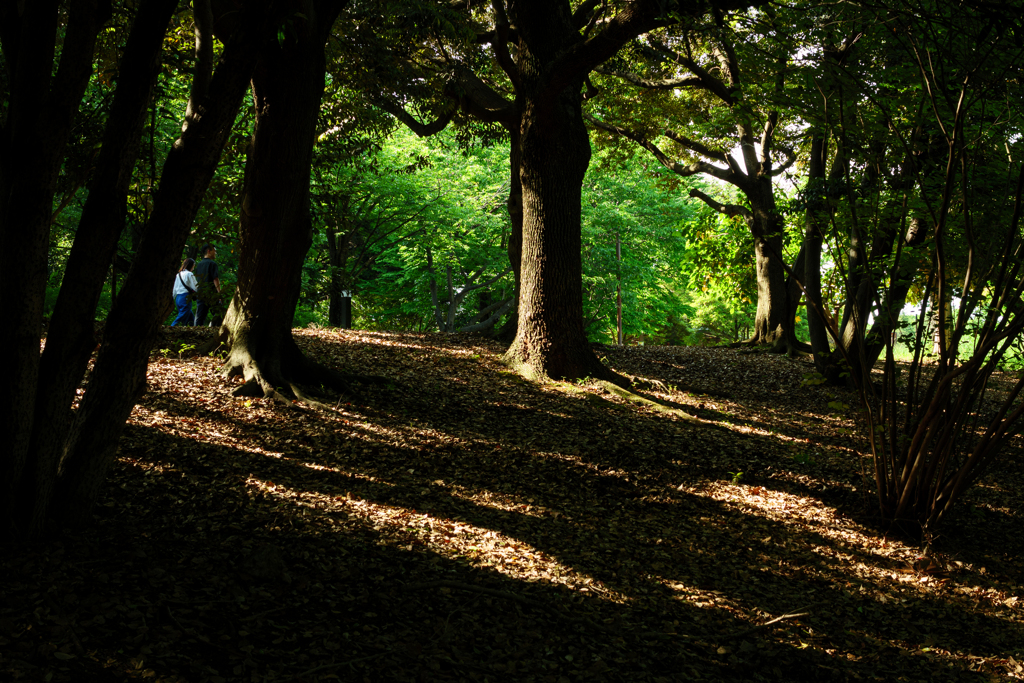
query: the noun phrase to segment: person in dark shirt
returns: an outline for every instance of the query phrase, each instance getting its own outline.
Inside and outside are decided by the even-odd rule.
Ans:
[[[221,288],[218,265],[215,260],[216,254],[216,248],[211,244],[205,244],[202,249],[202,258],[195,266],[194,273],[199,283],[199,294],[196,312],[196,326],[203,326],[207,324],[207,316],[211,308],[220,300]]]

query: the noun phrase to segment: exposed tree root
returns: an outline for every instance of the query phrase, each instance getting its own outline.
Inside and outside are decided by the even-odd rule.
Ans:
[[[784,335],[779,334],[768,338],[757,336],[725,345],[726,348],[737,349],[744,353],[763,353],[768,352],[778,354],[785,354],[791,358],[812,354],[811,345],[798,340],[794,341],[787,341]]]
[[[632,384],[628,378],[613,371],[595,358],[588,371],[580,377],[554,378],[538,370],[534,365],[524,362],[507,352],[500,358],[504,364],[528,380],[542,384],[552,384],[560,381],[580,379],[603,381],[624,387],[628,387]]]
[[[726,345],[726,348],[735,349],[740,349],[760,346],[765,343],[758,337],[752,337],[747,339],[730,343]]]
[[[684,411],[661,402],[644,396],[628,389],[623,388],[611,382],[597,379],[593,384],[602,388],[609,393],[620,397],[634,404],[650,408],[660,413],[673,416],[694,423],[703,423],[701,419]]]
[[[320,399],[331,397],[331,392],[348,397],[359,393],[358,385],[384,386],[396,383],[385,377],[342,373],[310,359],[289,338],[275,354],[268,354],[268,358],[256,359],[247,346],[239,344],[234,345],[224,366],[223,373],[225,377],[243,377],[246,382],[232,392],[232,396],[270,398],[284,405],[303,404],[323,409],[332,409],[333,400],[326,402]]]

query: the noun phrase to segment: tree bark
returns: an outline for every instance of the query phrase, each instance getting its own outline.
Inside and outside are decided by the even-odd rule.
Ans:
[[[0,7],[0,42],[7,68],[7,112],[0,131],[0,287],[12,305],[5,316],[5,338],[10,369],[0,378],[0,426],[7,446],[0,457],[0,474],[3,524],[10,532],[23,525],[26,476],[35,476],[31,445],[34,429],[41,428],[35,408],[40,396],[40,340],[47,274],[49,234],[55,189],[73,119],[89,80],[96,37],[110,7],[105,3],[85,0],[69,4],[59,63],[54,74],[59,14],[62,4],[52,0],[27,3],[4,2]],[[101,265],[100,287],[109,261]],[[52,482],[54,472],[49,472],[46,483]]]
[[[517,334],[505,358],[525,376],[538,378],[571,379],[590,377],[622,381],[598,361],[591,349],[584,331],[582,309],[581,212],[582,183],[591,157],[589,137],[583,121],[581,92],[585,73],[577,73],[557,90],[550,87],[551,70],[562,49],[582,40],[572,24],[568,3],[558,3],[556,9],[544,11],[528,2],[513,5],[513,21],[522,35],[518,53],[519,93],[523,102],[520,130],[520,180],[522,184],[523,224],[522,262]]]
[[[757,286],[757,306],[753,334],[743,343],[772,345],[782,352],[790,350],[788,344],[790,340],[797,342],[792,328],[796,309],[789,310],[788,285],[783,260],[783,218],[777,211],[770,177],[752,179],[732,173],[732,183],[745,194],[751,208],[720,203],[699,190],[691,189],[688,195],[700,199],[711,208],[726,215],[744,218],[754,238],[755,256],[755,274]]]
[[[340,375],[305,358],[292,337],[292,321],[300,292],[302,263],[312,242],[309,181],[319,108],[324,89],[326,69],[324,47],[328,33],[343,3],[306,1],[288,24],[283,40],[265,44],[251,81],[256,117],[253,136],[248,150],[240,220],[240,257],[237,288],[220,332],[231,348],[224,368],[226,376],[241,376],[247,381],[234,394],[274,397],[284,401],[309,395],[300,385],[340,384],[344,381]]]
[[[164,33],[177,4],[176,0],[152,0],[142,4],[135,20],[119,70],[118,85],[107,123],[96,171],[79,223],[63,279],[69,285],[61,287],[48,328],[46,346],[41,359],[38,385],[42,390],[35,405],[36,421],[31,447],[35,482],[22,489],[32,492],[36,504],[42,506],[33,516],[42,521],[50,492],[44,482],[52,482],[51,476],[66,446],[74,415],[70,410],[76,390],[86,370],[88,358],[95,347],[94,326],[95,309],[104,283],[107,266],[113,260],[124,225],[129,184],[139,149],[153,82],[157,71]],[[112,295],[117,274],[112,272]]]
[[[265,42],[275,18],[262,2],[253,2],[237,15],[235,34],[227,41],[207,96],[197,109],[195,117],[170,150],[166,160],[151,215],[120,296],[105,325],[104,337],[85,396],[79,407],[64,458],[50,518],[65,525],[84,524],[105,479],[126,420],[145,387],[148,358],[157,330],[163,321],[161,302],[168,298],[167,286],[177,269],[179,256],[231,129],[261,44]]]
[[[828,224],[828,214],[830,190],[827,183],[840,180],[841,160],[836,163],[831,177],[826,178],[825,168],[827,160],[826,142],[823,136],[817,136],[812,141],[808,172],[807,207],[805,214],[805,231],[803,245],[805,260],[802,276],[806,299],[806,312],[813,358],[816,370],[831,384],[840,384],[840,369],[830,345],[828,328],[830,324],[834,334],[838,334],[835,321],[827,321],[821,293],[821,251]]]

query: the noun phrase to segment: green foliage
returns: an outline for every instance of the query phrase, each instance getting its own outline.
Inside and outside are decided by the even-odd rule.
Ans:
[[[600,155],[588,173],[583,190],[583,279],[584,313],[588,334],[592,339],[609,342],[616,339],[617,289],[621,287],[624,335],[630,338],[662,341],[672,337],[667,325],[670,319],[681,320],[693,311],[678,293],[685,281],[682,266],[686,246],[680,226],[692,221],[693,207],[663,183],[663,172],[636,159],[604,163]],[[616,241],[621,245],[621,261],[617,256]]]
[[[431,299],[431,282],[442,291],[447,288],[447,271],[452,270],[455,288],[468,284],[467,276],[478,271],[484,280],[503,271],[507,265],[505,250],[510,229],[505,206],[507,195],[507,152],[499,147],[460,148],[451,132],[421,140],[403,129],[397,129],[381,149],[362,156],[357,163],[328,165],[318,169],[315,188],[318,228],[304,289],[324,322],[332,274],[342,289],[354,292],[353,309],[360,327],[371,329],[428,329],[433,326],[434,308]],[[511,293],[510,274],[488,289],[481,290],[473,299],[462,302],[467,314],[475,309],[481,296],[503,297]],[[344,263],[330,264],[328,239],[337,238],[338,249],[346,252]]]
[[[820,373],[815,371],[805,374],[800,386],[802,387],[819,386],[825,384],[829,380]]]

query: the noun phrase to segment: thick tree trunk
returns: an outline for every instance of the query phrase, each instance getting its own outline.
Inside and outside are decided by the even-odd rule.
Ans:
[[[171,282],[183,247],[236,116],[260,45],[265,41],[273,21],[261,3],[241,13],[235,35],[228,41],[209,89],[211,95],[205,99],[192,122],[168,153],[151,215],[127,279],[104,328],[104,339],[85,395],[80,405],[65,453],[50,518],[67,525],[85,523],[111,463],[125,422],[145,386],[146,370],[153,339],[162,321],[162,301],[167,301],[167,282]]]
[[[785,280],[786,305],[782,339],[777,341],[773,350],[778,353],[785,353],[790,356],[795,356],[801,353],[811,353],[812,349],[810,345],[798,339],[796,335],[796,318],[803,293],[797,281],[797,277],[803,278],[806,258],[805,247],[802,245]]]
[[[324,48],[326,37],[342,3],[304,2],[282,41],[266,44],[251,80],[257,120],[248,152],[240,222],[240,257],[237,289],[220,332],[231,347],[224,369],[227,376],[242,376],[247,382],[235,395],[262,395],[286,400],[306,394],[299,386],[339,382],[341,378],[303,356],[290,333],[301,284],[301,267],[312,240],[311,229],[309,179],[320,103],[323,95],[326,70]]]
[[[758,294],[754,330],[750,342],[760,344],[786,343],[786,323],[792,324],[792,319],[787,320],[787,287],[785,269],[783,262],[783,218],[777,211],[770,178],[758,178],[744,191],[750,203],[752,216],[750,223],[755,243],[756,280]]]
[[[783,263],[783,219],[777,211],[770,177],[759,177],[753,180],[738,176],[733,182],[747,198],[750,208],[718,202],[698,189],[691,189],[689,195],[700,199],[713,209],[728,216],[744,218],[754,238],[755,252],[755,272],[757,287],[757,304],[753,334],[740,344],[772,345],[775,350],[787,351],[791,341],[796,342],[794,330],[795,306],[791,309],[788,294],[789,284],[787,280]]]
[[[755,251],[757,294],[757,306],[751,342],[759,344],[774,344],[780,340],[784,340],[786,317],[786,286],[785,275],[776,255],[782,252],[783,241],[780,233],[764,238],[755,236]]]
[[[512,5],[518,16],[512,18],[522,34],[518,62],[521,85],[519,92],[523,102],[519,144],[523,218],[521,276],[517,334],[504,358],[525,376],[538,378],[573,379],[590,377],[623,381],[602,365],[590,348],[584,329],[582,310],[581,209],[582,182],[591,156],[589,139],[582,115],[580,94],[585,73],[569,80],[559,91],[552,93],[544,90],[550,83],[550,69],[562,50],[581,40],[573,26],[567,4],[558,3],[556,9],[543,12],[522,3]]]
[[[9,80],[5,83],[6,114],[0,126],[0,286],[11,305],[6,312],[4,326],[9,370],[0,377],[0,427],[5,443],[0,460],[0,492],[2,523],[7,531],[22,526],[24,496],[36,476],[31,443],[35,429],[44,429],[35,410],[38,400],[46,401],[45,388],[39,387],[40,341],[47,274],[49,235],[55,187],[72,122],[91,74],[92,56],[97,34],[105,18],[103,2],[73,2],[68,9],[66,29],[62,36],[60,63],[54,72],[60,2],[42,1],[27,3],[7,3],[1,8],[0,39]],[[56,472],[50,471],[42,484],[49,486]],[[101,287],[108,262],[102,263]]]

